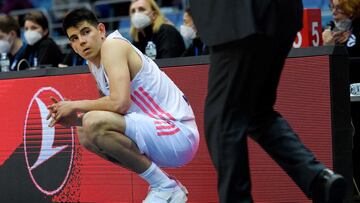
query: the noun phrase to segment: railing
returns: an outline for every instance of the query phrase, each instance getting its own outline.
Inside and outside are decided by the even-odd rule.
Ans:
[[[49,24],[49,34],[60,47],[64,52],[67,52],[67,46],[69,42],[62,30],[62,20],[68,11],[78,8],[85,8],[93,10],[97,15],[99,17],[99,21],[105,24],[108,31],[110,32],[114,30],[118,29],[123,36],[131,41],[129,33],[130,28],[129,7],[132,0],[100,0],[93,3],[72,2],[68,4],[60,4],[52,5],[50,10],[43,8],[35,8],[15,10],[9,13],[10,15],[15,16],[23,16],[30,12],[37,11],[41,11],[48,18]],[[174,23],[174,26],[179,27],[182,21],[182,17],[183,11],[178,8],[174,8],[164,7],[166,8],[161,8],[161,10],[167,19]],[[188,4],[186,0],[182,0],[183,7]],[[159,5],[161,5],[161,0],[158,0]],[[20,22],[21,25],[24,22]]]

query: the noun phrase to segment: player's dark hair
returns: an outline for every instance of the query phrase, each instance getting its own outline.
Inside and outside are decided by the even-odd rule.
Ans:
[[[94,26],[95,27],[99,24],[98,20],[94,13],[91,11],[87,9],[83,8],[79,9],[76,9],[67,14],[63,20],[63,30],[66,35],[67,33],[67,29],[71,27],[77,27],[79,24],[80,23],[85,21]]]

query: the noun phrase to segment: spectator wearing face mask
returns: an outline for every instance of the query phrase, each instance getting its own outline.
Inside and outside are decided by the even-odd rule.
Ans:
[[[57,67],[62,60],[63,56],[60,49],[54,41],[49,36],[48,20],[44,14],[40,12],[31,12],[24,17],[24,24],[25,34],[24,32],[25,39],[28,45],[25,50],[24,57],[28,62],[30,67]]]
[[[180,26],[180,32],[183,38],[187,48],[183,54],[181,55],[184,56],[192,56],[205,55],[209,54],[209,50],[207,46],[203,43],[197,35],[197,31],[192,19],[191,10],[190,8],[187,8],[184,13],[183,18],[183,25]]]
[[[336,44],[345,45],[347,52],[350,57],[360,57],[360,7],[360,0],[331,0],[330,8],[333,13],[333,21],[330,25],[323,33],[323,38],[324,44],[332,45]],[[360,73],[359,64],[350,64],[350,70],[349,79],[350,83],[360,83]]]
[[[336,0],[340,3],[339,7],[344,13],[346,15],[351,19],[350,31],[351,31],[347,41],[346,42],[346,47],[350,57],[360,57],[360,1],[358,0]]]
[[[352,22],[349,15],[345,14],[343,10],[340,8],[339,4],[340,4],[339,0],[332,0],[332,1],[329,6],[333,16],[333,20],[329,23],[328,28],[325,29],[322,34],[324,45],[346,44],[351,34]]]
[[[11,16],[7,15],[4,15],[0,16],[0,53],[7,53],[9,57],[10,61],[10,70],[13,71],[17,70],[17,66],[18,62],[22,59],[26,45],[21,39],[20,36],[20,28],[19,24],[17,20]]]
[[[340,4],[339,6],[344,13],[350,17],[352,21],[351,28],[351,33],[348,40],[345,45],[347,50],[350,57],[360,57],[360,0],[339,0]],[[359,187],[360,183],[360,121],[360,102],[351,102],[351,116],[353,125],[355,129],[355,133],[353,137],[353,173],[355,186]],[[350,60],[349,69],[349,80],[350,84],[355,83],[360,83],[360,64],[358,60]],[[358,191],[356,191],[356,195],[354,198],[354,202],[358,202],[360,198]]]
[[[132,0],[129,11],[131,20],[130,34],[133,40],[133,44],[141,51],[146,54],[145,48],[150,41],[154,43],[156,47],[156,59],[164,58],[168,58],[181,56],[185,49],[184,41],[183,41],[182,37],[175,27],[169,24],[164,17],[155,1],[153,0]]]

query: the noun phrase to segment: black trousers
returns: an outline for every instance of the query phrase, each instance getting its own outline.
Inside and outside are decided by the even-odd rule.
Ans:
[[[353,176],[357,186],[358,188],[360,185],[360,163],[359,159],[360,151],[360,103],[358,102],[355,102],[351,103],[351,111],[352,121],[355,129],[355,133],[353,139]]]
[[[246,139],[249,134],[289,175],[308,197],[311,197],[311,186],[312,182],[319,172],[325,168],[302,143],[283,117],[273,109],[276,98],[276,92],[284,62],[291,47],[296,34],[295,32],[285,37],[277,38],[257,34],[231,43],[211,47],[211,66],[209,71],[208,92],[205,107],[205,133],[209,151],[218,175],[218,190],[220,203],[240,203],[252,202],[247,143]]]

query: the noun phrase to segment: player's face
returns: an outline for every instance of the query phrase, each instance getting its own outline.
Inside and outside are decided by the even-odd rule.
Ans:
[[[69,27],[67,30],[67,34],[69,38],[71,45],[75,52],[79,54],[82,57],[87,60],[93,61],[100,57],[101,46],[103,42],[105,39],[105,26],[101,23],[95,27],[89,23],[85,21],[80,23],[75,27]]]

